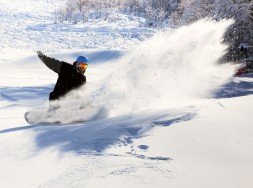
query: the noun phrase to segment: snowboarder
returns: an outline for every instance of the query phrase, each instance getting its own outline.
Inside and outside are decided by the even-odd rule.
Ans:
[[[67,62],[57,60],[53,58],[51,58],[45,55],[40,51],[37,51],[38,56],[43,63],[49,68],[58,74],[58,79],[53,91],[50,93],[49,97],[49,101],[51,102],[59,99],[65,95],[69,92],[74,89],[76,89],[82,86],[86,83],[86,78],[84,74],[88,66],[88,60],[87,58],[83,56],[79,56],[73,64],[73,65],[66,63]]]
[[[240,51],[244,53],[244,57],[242,67],[239,68],[235,74],[235,76],[239,76],[244,74],[251,73],[253,72],[253,59],[249,57],[249,48],[253,47],[251,46],[247,43],[244,42],[240,44],[238,48],[239,48]]]
[[[246,61],[249,57],[248,54],[249,48],[249,44],[247,43],[241,43],[238,48],[240,49],[240,51],[244,53],[244,57]]]

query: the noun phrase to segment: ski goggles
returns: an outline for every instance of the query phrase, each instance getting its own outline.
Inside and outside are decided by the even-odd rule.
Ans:
[[[88,65],[87,63],[83,62],[77,62],[77,66],[80,70],[85,71],[87,69]]]

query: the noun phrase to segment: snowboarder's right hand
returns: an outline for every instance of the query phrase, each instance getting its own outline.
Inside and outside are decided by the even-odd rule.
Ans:
[[[39,55],[37,56],[43,56],[43,53],[40,51],[35,52]]]

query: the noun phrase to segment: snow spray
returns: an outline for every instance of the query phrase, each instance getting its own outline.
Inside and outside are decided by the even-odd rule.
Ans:
[[[88,98],[90,103],[83,106],[91,105],[93,110],[97,111],[101,111],[109,117],[151,109],[165,109],[189,104],[197,100],[210,97],[213,91],[228,81],[234,73],[234,67],[230,64],[219,64],[218,62],[222,56],[226,53],[227,46],[223,42],[223,37],[227,29],[233,22],[232,20],[215,21],[204,19],[190,25],[184,26],[178,29],[159,32],[149,39],[141,43],[132,51],[117,61],[112,71],[107,77],[105,82],[100,84],[99,88],[92,90],[88,89],[82,92],[82,97],[85,102]],[[89,115],[89,106],[87,112]]]

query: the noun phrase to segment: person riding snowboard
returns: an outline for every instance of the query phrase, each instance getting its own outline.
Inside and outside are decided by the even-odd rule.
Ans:
[[[49,98],[49,102],[53,101],[58,100],[69,92],[82,86],[86,83],[86,77],[84,74],[88,66],[88,60],[87,58],[83,56],[79,56],[73,64],[73,65],[66,63],[67,62],[57,60],[53,58],[51,58],[45,55],[40,51],[37,51],[38,56],[43,63],[49,68],[58,74],[58,79],[53,91],[50,93]]]

